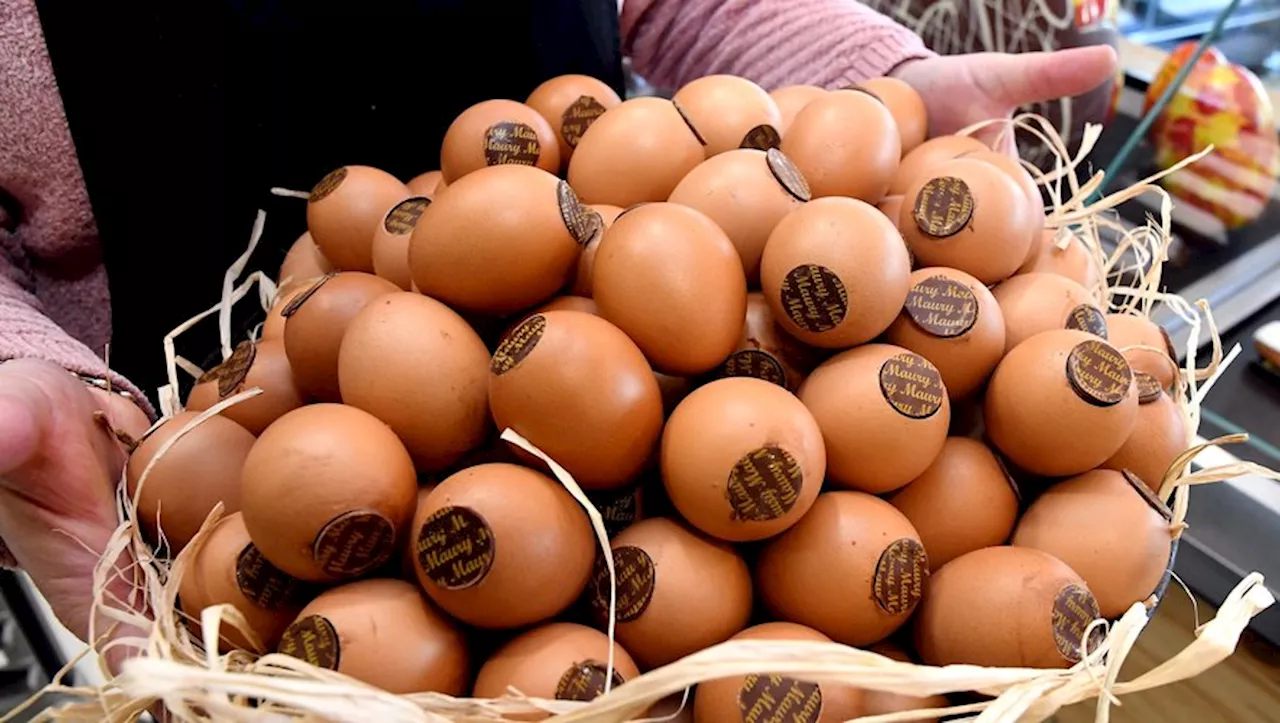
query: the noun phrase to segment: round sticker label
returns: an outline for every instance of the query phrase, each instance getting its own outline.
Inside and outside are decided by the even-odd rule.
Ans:
[[[1108,339],[1108,332],[1105,317],[1099,309],[1089,304],[1081,304],[1070,311],[1065,324],[1065,328],[1087,332],[1103,339]]]
[[[301,605],[309,593],[309,586],[277,568],[264,558],[256,546],[251,543],[244,547],[238,555],[235,568],[235,576],[238,589],[253,604],[265,610],[274,610],[284,607]]]
[[[605,683],[608,676],[607,663],[589,659],[577,663],[566,669],[558,681],[555,693],[555,699],[588,702],[605,693]],[[621,686],[625,681],[615,668],[611,677],[611,690]]]
[[[617,622],[624,623],[638,618],[646,609],[652,597],[656,580],[656,571],[652,560],[643,549],[633,546],[621,546],[612,551],[617,582],[616,603]],[[603,559],[597,559],[593,575],[591,604],[599,620],[607,621],[609,606],[609,571]]]
[[[570,148],[576,148],[582,136],[594,121],[606,112],[606,108],[594,97],[587,95],[582,95],[564,110],[561,119],[561,135]]]
[[[1128,395],[1133,379],[1132,370],[1124,356],[1112,346],[1100,340],[1092,340],[1078,343],[1067,356],[1066,375],[1071,387],[1081,399],[1095,406],[1112,406],[1122,401]]]
[[[1152,509],[1168,522],[1172,522],[1172,512],[1166,504],[1160,500],[1152,488],[1129,469],[1122,469],[1122,475],[1126,480],[1143,498]],[[1151,480],[1156,484],[1160,484],[1163,480]]]
[[[313,187],[308,199],[309,203],[316,203],[327,197],[339,187],[348,175],[348,168],[342,167],[328,173]]]
[[[541,148],[535,129],[523,123],[510,121],[502,121],[488,128],[484,138],[484,155],[488,166],[507,164],[534,166],[539,159]]]
[[[499,376],[506,373],[520,364],[533,350],[545,332],[547,319],[541,314],[536,314],[526,319],[504,337],[499,344],[492,358],[490,368],[492,373]]]
[[[786,388],[786,373],[779,360],[769,353],[761,350],[753,349],[734,351],[721,367],[721,377],[753,377],[776,384]]]
[[[907,614],[914,609],[922,596],[924,583],[929,574],[929,564],[923,545],[915,539],[903,538],[890,544],[881,555],[877,563],[873,585],[874,596],[879,607],[891,615]]]
[[[974,209],[974,201],[971,191],[963,179],[952,176],[943,176],[930,179],[924,186],[915,200],[912,215],[918,229],[925,234],[937,238],[945,238],[959,233],[971,220]]]
[[[1154,375],[1141,371],[1133,371],[1134,378],[1138,393],[1138,399],[1140,404],[1148,404],[1159,400],[1164,391],[1161,386],[1160,382]]]
[[[358,510],[345,513],[333,519],[321,530],[314,543],[313,554],[316,561],[327,574],[342,577],[358,577],[384,564],[393,554],[396,544],[396,532],[393,523],[379,512],[371,510]]]
[[[769,124],[762,124],[756,126],[747,132],[741,141],[740,148],[749,149],[756,149],[765,151],[778,148],[781,144],[781,136],[775,127]]]
[[[924,331],[934,336],[948,338],[960,336],[972,329],[978,317],[977,300],[972,290],[962,283],[942,275],[938,275],[921,280],[910,289],[904,307],[912,321]]]
[[[815,723],[819,720],[823,703],[821,689],[817,684],[779,675],[765,674],[750,674],[745,677],[738,696],[738,704],[742,723]]]
[[[690,130],[701,145],[706,146],[707,141],[698,130],[681,104],[677,100],[673,99],[672,104]]]
[[[394,235],[405,235],[411,233],[416,226],[422,214],[431,203],[431,199],[426,197],[411,197],[394,206],[384,219],[383,226],[386,231]]]
[[[220,364],[204,374],[197,380],[198,384],[209,382],[217,382],[219,399],[225,399],[233,395],[241,387],[251,368],[256,356],[256,344],[252,341],[244,341],[237,345],[232,354]]]
[[[435,511],[423,524],[419,531],[416,546],[418,564],[426,577],[439,587],[448,590],[460,590],[476,585],[486,577],[494,562],[495,542],[492,530],[482,516],[470,508],[462,506],[448,506]]]
[[[844,319],[848,311],[848,295],[845,286],[836,274],[826,267],[814,264],[805,264],[792,269],[782,281],[780,292],[781,300],[789,318],[799,327],[810,332],[819,333],[836,328]]]
[[[287,319],[295,314],[303,305],[308,300],[319,291],[321,287],[336,275],[334,271],[319,278],[309,287],[304,291],[293,298],[281,311],[281,316]]]
[[[282,635],[277,652],[300,659],[312,665],[329,670],[337,670],[340,663],[340,643],[338,635],[330,621],[319,615],[309,615],[295,621],[288,626]]]
[[[1101,615],[1095,598],[1085,587],[1069,583],[1056,595],[1051,614],[1051,627],[1055,645],[1064,659],[1073,664],[1082,659],[1081,646],[1086,631],[1091,623]],[[1089,639],[1089,652],[1097,650],[1104,640],[1102,628],[1095,628]]]
[[[731,469],[726,486],[729,505],[734,519],[751,522],[775,520],[784,516],[793,509],[798,500],[803,484],[803,473],[797,460],[786,450],[776,446],[765,446],[745,454]]]
[[[811,201],[811,189],[806,179],[798,168],[782,151],[775,148],[771,148],[766,151],[766,163],[777,181],[788,193],[798,200],[805,202]]]
[[[885,399],[900,414],[915,419],[928,418],[937,412],[946,398],[946,392],[939,372],[933,364],[918,354],[906,352],[894,356],[884,362],[879,373],[880,388]]]
[[[603,221],[601,217],[596,211],[581,203],[578,196],[566,181],[560,180],[557,186],[557,198],[562,221],[576,243],[584,245],[593,239],[603,229]]]
[[[605,525],[607,535],[611,538],[634,523],[640,515],[639,502],[640,487],[631,487],[603,493],[591,493],[589,497],[600,513]]]

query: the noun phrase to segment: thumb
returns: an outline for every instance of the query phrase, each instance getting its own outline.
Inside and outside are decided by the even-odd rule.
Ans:
[[[1115,76],[1118,60],[1115,50],[1107,45],[1094,45],[1050,52],[1037,52],[1013,54],[986,54],[971,56],[985,58],[970,69],[976,83],[986,91],[993,100],[1014,108],[1033,103],[1080,95],[1089,92]]]
[[[42,421],[47,417],[48,400],[39,387],[20,374],[4,374],[0,371],[0,476],[10,474],[27,464],[39,451],[44,425]]]

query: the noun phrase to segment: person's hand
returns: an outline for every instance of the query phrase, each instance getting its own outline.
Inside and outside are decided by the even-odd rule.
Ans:
[[[929,122],[929,137],[953,133],[977,122],[1008,117],[1019,107],[1037,102],[1075,96],[1088,92],[1115,76],[1118,62],[1115,50],[1105,44],[1057,51],[1012,54],[982,53],[934,57],[907,61],[890,73],[915,88],[925,101]],[[995,137],[994,133],[985,134],[988,139]]]
[[[114,494],[126,456],[125,447],[95,413],[101,411],[112,427],[137,439],[148,427],[147,417],[134,405],[119,395],[91,388],[58,366],[36,360],[17,360],[0,364],[0,538],[48,601],[61,622],[83,640],[88,634],[94,570],[118,522]],[[116,592],[127,594],[128,585],[116,585]]]

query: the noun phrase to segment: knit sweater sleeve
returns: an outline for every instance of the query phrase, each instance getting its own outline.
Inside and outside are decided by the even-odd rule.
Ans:
[[[749,78],[769,90],[792,84],[808,84],[836,88],[885,74],[904,61],[931,55],[917,35],[857,0],[626,0],[622,8],[623,50],[630,55],[635,71],[656,87],[674,89],[701,75],[730,74]]]

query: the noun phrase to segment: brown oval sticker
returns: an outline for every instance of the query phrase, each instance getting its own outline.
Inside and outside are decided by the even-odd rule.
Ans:
[[[411,233],[416,226],[422,214],[432,202],[430,198],[422,196],[408,198],[399,203],[390,210],[384,219],[383,226],[386,231],[394,235],[405,235]]]
[[[820,333],[836,328],[844,319],[848,311],[848,293],[841,279],[828,268],[815,264],[805,264],[793,268],[782,281],[780,291],[781,300],[789,318],[799,327],[811,332]]]
[[[557,199],[562,220],[574,241],[580,245],[584,245],[594,238],[603,228],[603,220],[599,213],[582,203],[576,193],[565,180],[560,180],[557,186]]]
[[[1109,337],[1104,314],[1096,307],[1089,304],[1080,304],[1070,311],[1064,326],[1068,329],[1082,331],[1095,335],[1105,340]]]
[[[220,364],[206,372],[197,380],[197,384],[216,382],[220,399],[225,399],[233,395],[244,382],[256,357],[256,344],[252,341],[244,341],[237,345],[232,354]]]
[[[1172,512],[1166,504],[1158,498],[1149,485],[1129,469],[1124,469],[1120,472],[1125,479],[1143,498],[1145,502],[1167,522],[1172,522]],[[1163,480],[1153,480],[1156,484],[1160,484]]]
[[[974,209],[974,198],[966,182],[962,178],[951,176],[942,176],[931,179],[924,185],[914,202],[912,216],[917,227],[921,232],[936,238],[945,238],[959,233],[971,220]]]
[[[762,124],[754,127],[745,134],[740,144],[740,148],[747,149],[755,149],[765,151],[779,148],[781,143],[781,137],[777,129],[769,124]]]
[[[770,382],[785,388],[787,384],[785,371],[779,360],[769,353],[758,349],[750,349],[733,352],[723,364],[720,371],[720,377],[751,377]]]
[[[1066,375],[1071,387],[1081,399],[1095,406],[1112,406],[1122,401],[1128,395],[1133,379],[1131,368],[1123,355],[1107,343],[1100,340],[1092,340],[1078,343],[1067,356]]]
[[[566,108],[562,115],[560,132],[562,137],[570,148],[576,148],[586,130],[608,109],[595,98],[588,95],[582,95]]]
[[[1148,404],[1159,400],[1164,392],[1158,379],[1152,374],[1142,371],[1133,371],[1136,388],[1138,392],[1138,400],[1140,404]]]
[[[972,290],[962,283],[942,275],[936,275],[922,280],[913,286],[909,292],[904,307],[912,321],[924,331],[934,336],[948,338],[960,336],[972,329],[978,319],[977,299]]]
[[[1100,617],[1100,610],[1095,598],[1087,588],[1074,584],[1068,584],[1060,590],[1055,598],[1051,613],[1051,630],[1056,647],[1065,660],[1073,664],[1081,660],[1081,646],[1086,631],[1091,623]],[[1097,650],[1104,640],[1104,635],[1100,627],[1094,629],[1089,641],[1089,652]]]
[[[822,693],[818,684],[774,674],[750,674],[745,676],[738,695],[738,705],[742,723],[817,723],[821,714],[823,703]]]
[[[392,522],[378,511],[370,510],[357,510],[342,514],[330,521],[316,537],[313,547],[314,559],[327,574],[343,577],[358,577],[380,566],[390,559],[396,547],[396,531]]]
[[[726,488],[732,519],[744,521],[767,521],[781,518],[793,509],[798,500],[803,484],[803,473],[797,460],[786,450],[776,446],[765,446],[744,454],[729,472]]]
[[[811,201],[811,189],[805,177],[799,169],[782,151],[775,148],[766,151],[766,163],[777,181],[790,195],[803,202]]]
[[[903,352],[892,357],[882,364],[879,374],[880,389],[887,402],[900,414],[915,419],[928,418],[937,412],[946,398],[946,392],[939,372],[936,367],[922,356],[911,352]]]
[[[616,603],[617,623],[625,623],[638,618],[647,608],[653,594],[656,582],[656,571],[652,560],[643,549],[633,546],[624,546],[613,549],[612,553],[617,582]],[[602,558],[597,558],[593,575],[591,604],[595,613],[600,620],[607,621],[609,606],[609,571]]]
[[[611,538],[634,523],[640,514],[639,503],[640,488],[636,486],[615,490],[592,493],[588,495],[592,502],[600,513],[605,526],[607,535]]]
[[[342,167],[328,173],[313,187],[308,199],[308,203],[316,203],[324,199],[336,190],[343,182],[349,173],[347,167]]]
[[[677,100],[672,99],[671,103],[687,126],[701,145],[706,146],[707,142],[703,135],[700,133],[683,107]]]
[[[891,615],[902,615],[911,612],[922,597],[924,584],[929,574],[929,565],[925,549],[919,541],[911,538],[902,538],[890,544],[881,555],[877,563],[873,585],[874,596],[880,608]]]
[[[527,318],[511,331],[502,339],[492,357],[490,369],[493,374],[499,376],[508,372],[517,366],[533,351],[546,330],[546,318],[541,314],[536,314]]]
[[[486,131],[484,139],[484,155],[488,166],[507,164],[534,166],[540,158],[541,147],[536,131],[527,124],[511,121],[503,121],[490,126]]]
[[[435,585],[447,590],[458,590],[471,587],[479,583],[486,577],[494,562],[496,547],[493,531],[479,513],[465,506],[447,506],[436,511],[421,525],[416,544],[417,561],[422,571]]]
[[[253,543],[249,543],[238,553],[235,569],[235,575],[237,586],[242,595],[252,603],[265,610],[273,610],[301,605],[310,592],[310,586],[280,570],[267,560]]]
[[[295,314],[314,294],[318,292],[323,285],[336,276],[336,272],[331,272],[319,278],[307,289],[291,299],[289,303],[281,310],[281,316],[287,319]]]
[[[574,664],[564,671],[557,684],[555,695],[555,699],[586,702],[593,700],[605,693],[605,681],[609,679],[607,663],[588,659]],[[615,668],[611,677],[611,690],[621,686],[625,681]]]
[[[300,618],[289,625],[282,635],[278,648],[279,653],[297,658],[317,667],[337,671],[340,664],[340,642],[339,637],[332,623],[322,616],[313,614]]]

